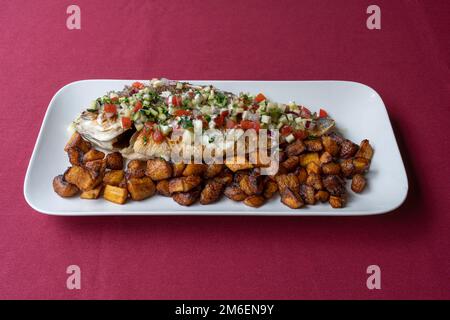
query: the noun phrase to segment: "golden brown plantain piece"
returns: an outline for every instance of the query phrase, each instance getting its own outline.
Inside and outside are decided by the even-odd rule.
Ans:
[[[174,201],[183,206],[189,206],[193,204],[198,200],[200,196],[200,192],[201,192],[199,188],[186,192],[175,193],[172,197]]]
[[[79,188],[75,185],[70,183],[65,180],[63,175],[57,175],[53,180],[53,188],[54,190],[59,196],[64,197],[72,197],[79,193]]]
[[[102,180],[101,174],[94,178],[89,169],[78,166],[71,166],[64,174],[64,179],[68,182],[77,186],[81,191],[87,191],[95,188]]]
[[[213,178],[220,174],[222,171],[224,167],[224,165],[222,164],[209,164],[211,165],[207,165],[206,171],[204,173],[204,178],[208,179]]]
[[[299,159],[300,160],[300,164],[302,167],[306,167],[309,163],[313,162],[319,165],[320,165],[319,154],[317,153],[305,153],[307,154],[302,154]]]
[[[123,169],[124,163],[121,153],[117,152],[115,152],[108,154],[106,157],[106,165],[107,169],[115,170],[119,170]]]
[[[247,196],[244,191],[242,191],[240,187],[238,185],[234,184],[233,185],[227,186],[224,191],[225,196],[234,201],[243,201]]]
[[[289,156],[298,156],[303,153],[306,149],[306,147],[304,143],[300,140],[296,140],[296,141],[288,145],[285,150],[288,157]]]
[[[114,186],[123,186],[125,179],[125,172],[122,170],[112,170],[107,172],[106,172],[103,178],[103,182],[104,184],[108,184]]]
[[[312,152],[319,152],[323,150],[323,147],[321,139],[313,139],[309,140],[305,140],[304,143],[306,147],[307,151]]]
[[[170,178],[172,175],[172,167],[166,160],[162,159],[151,159],[153,160],[148,160],[147,163],[146,175],[150,177],[153,181],[158,181]]]
[[[127,168],[127,178],[141,178],[145,176],[146,168],[147,170],[147,165],[146,161],[136,160],[132,160],[128,163]]]
[[[206,170],[206,165],[204,164],[187,164],[184,170],[183,171],[182,175],[186,177],[189,176],[203,176],[203,175]]]
[[[201,184],[202,180],[201,177],[197,176],[187,176],[189,177],[184,177],[174,178],[169,181],[169,186],[168,186],[170,194],[174,193],[181,192],[187,192],[197,187]]]
[[[103,188],[103,185],[100,185],[94,189],[86,191],[83,191],[80,196],[80,198],[85,199],[92,199],[90,200],[98,199],[98,198],[100,195]]]
[[[87,163],[88,162],[98,160],[102,160],[105,156],[106,155],[102,152],[95,149],[91,149],[86,153],[84,154],[83,159],[83,163]]]
[[[155,185],[152,180],[148,177],[143,177],[141,178],[131,178],[127,180],[127,188],[133,200],[138,201],[148,198],[154,195],[156,191],[156,189]]]
[[[344,207],[345,203],[345,199],[343,197],[339,196],[330,196],[329,198],[329,202],[332,207],[335,208],[340,208]]]
[[[333,162],[331,162],[322,165],[322,173],[326,175],[336,175],[340,174],[341,168],[342,167],[338,164]]]
[[[366,139],[361,142],[360,147],[358,151],[355,156],[357,158],[364,158],[370,161],[372,159],[373,155],[374,152],[372,147],[369,142],[370,141]]]
[[[322,139],[322,143],[325,151],[333,157],[337,156],[339,154],[340,148],[336,140],[329,136],[323,136]]]
[[[297,156],[290,156],[288,159],[281,163],[281,166],[285,168],[288,172],[292,172],[293,171],[298,167],[299,163],[299,157]]]
[[[172,169],[173,173],[172,176],[175,177],[181,177],[183,175],[183,171],[185,170],[186,165],[183,163],[173,163],[172,165]]]
[[[86,153],[90,150],[92,146],[91,145],[88,141],[84,140],[78,132],[75,132],[71,137],[67,143],[64,149],[67,153],[69,149],[74,147],[79,149],[82,153]]]
[[[321,190],[323,189],[323,185],[321,177],[319,174],[318,174],[313,173],[309,175],[306,181],[306,184],[312,187],[316,190]]]
[[[216,202],[220,199],[221,196],[225,186],[219,181],[214,179],[210,179],[206,184],[205,187],[202,191],[200,197],[200,203],[203,205],[207,205]]]
[[[298,209],[304,206],[304,204],[303,200],[300,195],[289,188],[284,188],[284,189],[280,191],[281,201],[281,202],[287,206],[292,209]]]
[[[271,180],[267,180],[264,187],[264,192],[263,194],[266,199],[270,199],[277,193],[278,189],[278,185],[275,181]]]
[[[248,197],[244,199],[244,204],[250,207],[258,208],[265,204],[266,199],[262,196],[258,195],[251,195],[253,196],[248,196]]]
[[[329,199],[329,193],[327,191],[321,190],[315,194],[315,199],[318,201],[323,203],[328,201]]]
[[[355,192],[358,193],[362,193],[366,186],[366,180],[364,176],[360,174],[355,174],[352,179],[351,189]]]
[[[107,200],[114,203],[119,204],[123,204],[126,202],[128,195],[128,190],[125,188],[115,187],[117,186],[106,185],[104,191],[103,197]]]
[[[156,189],[158,193],[159,194],[163,196],[170,197],[171,195],[171,193],[169,191],[169,180],[162,180],[156,183]]]
[[[73,165],[82,166],[83,164],[83,154],[81,150],[79,148],[75,147],[70,147],[69,149],[68,147],[67,153],[69,158],[69,162]]]

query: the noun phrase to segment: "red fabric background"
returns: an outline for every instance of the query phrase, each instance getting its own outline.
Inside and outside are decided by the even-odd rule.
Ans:
[[[1,2],[0,61],[1,122],[0,187],[0,298],[224,298],[247,299],[384,298],[450,298],[450,198],[448,154],[449,84],[449,59],[448,22],[450,10],[449,1],[375,1],[382,9],[382,31],[371,31],[366,28],[366,9],[372,2],[351,0],[259,1],[108,1],[78,0],[73,2],[81,7],[82,28],[79,32],[66,29],[66,9],[73,1],[14,1]],[[329,79],[358,81],[373,87],[381,94],[387,106],[408,172],[410,192],[405,204],[395,212],[381,216],[353,218],[147,217],[85,218],[61,218],[38,214],[27,205],[23,196],[24,175],[48,102],[59,88],[72,81],[91,78],[143,79],[160,76],[176,79],[320,80]],[[372,264],[380,265],[382,272],[382,291],[369,291],[366,287],[366,267]],[[71,264],[80,265],[82,272],[82,290],[67,291],[65,268]]]

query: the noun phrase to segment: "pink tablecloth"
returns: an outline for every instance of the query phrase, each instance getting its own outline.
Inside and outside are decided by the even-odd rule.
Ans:
[[[0,227],[0,298],[247,298],[291,299],[308,298],[450,298],[450,199],[448,151],[449,88],[449,62],[448,19],[450,10],[448,1],[375,1],[381,8],[381,30],[367,30],[366,24],[368,1],[345,0],[313,1],[106,1],[80,0],[74,1],[81,9],[81,30],[67,30],[66,23],[68,1],[15,1],[2,2],[0,13],[1,28],[0,35],[1,144]],[[104,218],[66,218],[41,215],[30,208],[23,198],[23,179],[48,102],[59,88],[72,81],[90,78],[148,78],[160,76],[175,79],[321,80],[326,79],[359,81],[373,87],[381,94],[387,106],[408,172],[410,189],[406,204],[388,215],[360,218],[136,217]],[[82,275],[82,289],[70,291],[66,287],[66,267],[72,264],[80,265]],[[366,267],[373,264],[381,267],[382,290],[369,291],[366,286]]]

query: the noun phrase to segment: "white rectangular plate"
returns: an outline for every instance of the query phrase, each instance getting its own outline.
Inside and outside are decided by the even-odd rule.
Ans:
[[[53,177],[64,172],[69,165],[67,156],[63,149],[70,135],[67,129],[72,120],[94,99],[108,91],[120,89],[136,80],[85,80],[68,84],[56,93],[49,105],[31,158],[25,179],[24,192],[26,200],[32,208],[42,213],[66,216],[86,215],[244,215],[353,216],[385,213],[394,210],[402,204],[406,197],[408,189],[408,183],[404,167],[384,103],[378,94],[372,89],[359,83],[340,81],[188,81],[197,84],[211,84],[221,89],[236,93],[243,92],[257,93],[262,92],[274,101],[286,103],[292,101],[310,107],[311,111],[325,108],[336,121],[339,129],[346,137],[358,143],[364,139],[369,139],[374,148],[375,152],[370,171],[367,175],[368,185],[363,194],[356,194],[349,190],[349,202],[344,209],[333,209],[326,203],[294,210],[283,205],[277,197],[260,208],[254,209],[225,198],[216,204],[204,206],[197,204],[190,207],[182,207],[169,198],[158,196],[139,202],[130,201],[125,205],[116,205],[102,199],[96,200],[83,200],[78,198],[64,199],[55,194],[52,188]]]

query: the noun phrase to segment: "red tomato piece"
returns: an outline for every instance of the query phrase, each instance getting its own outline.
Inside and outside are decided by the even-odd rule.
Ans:
[[[319,118],[324,118],[328,117],[328,114],[325,110],[321,109],[320,108],[319,114]]]
[[[262,93],[260,93],[254,98],[256,99],[254,99],[256,103],[259,103],[267,99],[266,98]]]
[[[132,124],[131,119],[128,117],[123,117],[121,118],[122,126],[124,129],[128,129],[131,128]]]
[[[242,120],[240,124],[240,127],[245,130],[252,129],[253,129],[258,132],[260,130],[260,126],[259,122],[255,121],[246,120]]]
[[[282,136],[287,136],[293,132],[293,130],[291,126],[286,125],[282,127],[280,132]]]
[[[176,107],[181,106],[182,106],[182,98],[179,96],[172,96],[172,105]]]
[[[139,89],[140,89],[144,88],[144,84],[143,84],[140,82],[134,82],[132,85],[132,87]]]
[[[141,101],[137,101],[134,107],[133,112],[135,112],[135,113],[139,111],[141,109],[142,109],[143,106]]]
[[[183,110],[182,109],[174,111],[174,115],[177,116],[189,116],[191,113],[191,111],[187,110]]]
[[[159,129],[157,129],[153,132],[152,136],[153,140],[157,143],[161,143],[164,139],[164,136]]]
[[[110,113],[115,114],[117,113],[117,106],[114,104],[105,104],[104,106],[104,110],[106,113]]]

